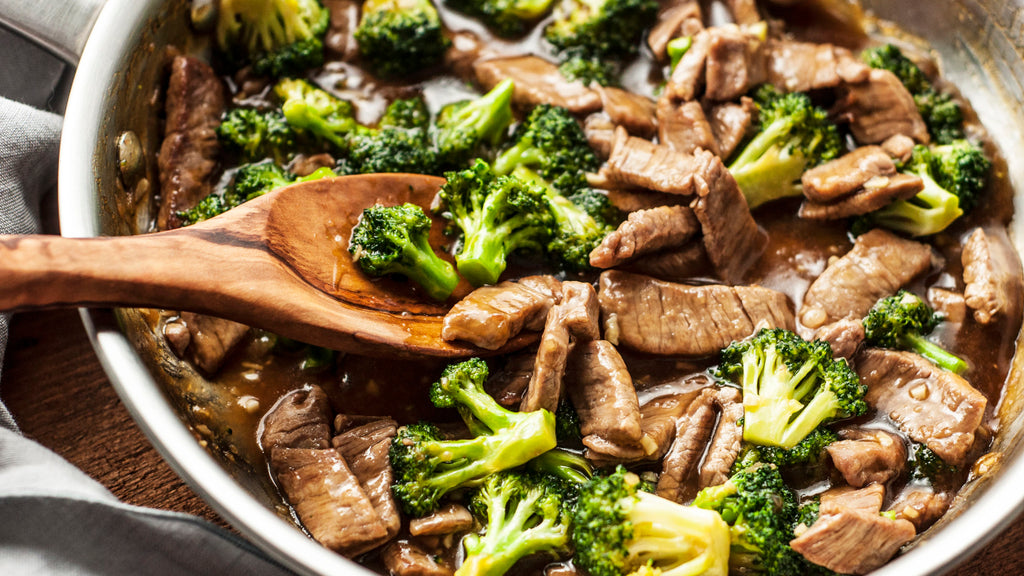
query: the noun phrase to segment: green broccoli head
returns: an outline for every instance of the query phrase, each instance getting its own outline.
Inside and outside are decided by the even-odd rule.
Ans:
[[[456,255],[458,270],[473,285],[495,284],[506,266],[508,254],[520,249],[541,252],[553,234],[554,222],[545,191],[541,188],[511,176],[497,176],[486,162],[478,159],[470,169],[446,174],[447,180],[438,194],[442,214],[463,233],[462,247]]]
[[[718,513],[696,507],[684,506],[638,489],[641,482],[639,477],[620,466],[613,474],[594,478],[581,489],[573,520],[574,563],[592,576],[619,576],[657,571],[666,576],[701,575],[712,576],[727,576],[730,542],[729,527]]]
[[[235,108],[226,113],[216,131],[219,140],[226,150],[237,155],[244,162],[255,162],[269,158],[278,163],[286,163],[300,146],[300,138],[286,120],[283,114],[278,111],[263,112],[248,108]]]
[[[463,541],[467,555],[462,565],[456,572],[456,576],[499,576],[505,574],[518,560],[535,554],[544,553],[556,559],[568,555],[571,507],[572,499],[562,482],[550,476],[534,473],[503,472],[489,476],[470,496],[470,510],[485,523],[484,535],[470,534]]]
[[[930,161],[931,173],[937,184],[958,197],[960,206],[965,212],[970,212],[977,204],[986,187],[991,164],[981,147],[969,141],[961,139],[943,145],[931,147]]]
[[[437,149],[438,159],[442,169],[462,169],[470,159],[478,156],[482,145],[496,146],[514,120],[511,104],[514,91],[513,80],[507,79],[499,83],[486,94],[476,99],[454,103],[445,107],[437,118],[434,142]]]
[[[588,86],[593,83],[603,86],[613,86],[617,84],[617,67],[615,63],[602,57],[590,56],[573,52],[568,55],[558,67],[563,77],[570,81],[578,81]]]
[[[430,146],[426,132],[419,129],[386,128],[374,129],[361,128],[349,134],[348,145],[348,161],[350,169],[357,173],[399,173],[436,174],[436,157],[433,150]]]
[[[540,105],[533,109],[529,116],[516,130],[512,138],[512,145],[501,153],[494,162],[494,170],[497,174],[506,175],[521,166],[535,171],[560,194],[568,195],[587,187],[586,173],[596,171],[600,163],[590,146],[581,126],[567,109],[549,105]]]
[[[803,194],[800,179],[806,169],[839,156],[845,150],[836,127],[829,119],[826,111],[813,105],[807,94],[797,93],[781,94],[768,84],[756,90],[754,99],[759,111],[760,129],[738,154],[729,166],[730,173],[734,176],[751,209],[773,200]]]
[[[911,94],[918,94],[924,92],[932,87],[931,82],[914,62],[905,56],[899,48],[891,44],[870,47],[862,52],[861,59],[872,68],[887,70],[893,73],[903,84]]]
[[[499,36],[508,38],[522,35],[526,32],[538,21],[546,15],[554,0],[451,0],[448,4],[457,10],[478,18],[490,29]]]
[[[359,222],[353,230],[349,245],[349,251],[362,270],[368,274],[375,276],[398,274],[404,275],[421,286],[429,297],[443,302],[450,296],[458,282],[458,276],[450,263],[438,257],[429,243],[429,234],[432,222],[419,206],[407,203],[402,205],[387,207],[378,205],[364,210]]]
[[[868,410],[863,398],[867,389],[843,359],[833,359],[831,347],[824,341],[807,342],[791,331],[780,329],[762,329],[752,338],[734,343],[721,351],[721,363],[712,371],[715,376],[740,384],[743,389],[744,413],[744,440],[756,444],[791,449],[823,423],[836,419],[863,415]]]
[[[323,64],[323,37],[329,25],[329,11],[323,8],[318,0],[221,0],[219,4],[216,33],[217,45],[225,60],[235,69],[249,64],[257,75],[274,77],[302,75],[306,70]]]
[[[954,465],[948,464],[944,461],[933,451],[925,445],[915,443],[911,465],[911,475],[916,480],[926,480],[934,484],[940,477],[958,472],[958,467]]]
[[[378,124],[378,128],[395,128],[411,130],[429,130],[431,120],[430,113],[423,98],[419,96],[405,99],[396,99],[389,103]]]
[[[740,471],[759,463],[770,464],[782,469],[794,467],[806,468],[819,466],[823,464],[827,446],[839,439],[837,434],[827,428],[819,426],[793,447],[789,449],[773,446],[764,446],[753,444],[748,444],[741,453],[733,468],[734,472]]]
[[[429,0],[366,0],[362,7],[362,16],[355,33],[361,56],[378,75],[388,78],[399,78],[416,74],[439,63],[450,43],[444,34],[444,29],[436,8]]]
[[[275,94],[283,101],[282,110],[285,119],[292,128],[311,135],[319,141],[330,145],[337,150],[345,150],[347,143],[347,135],[358,127],[351,103],[337,98],[321,89],[304,80],[283,79],[274,88]]]
[[[874,305],[863,321],[866,343],[879,347],[909,350],[919,353],[944,369],[958,373],[964,372],[968,367],[965,361],[925,338],[944,319],[915,294],[901,289],[897,294],[880,300]]]
[[[482,389],[487,376],[486,364],[477,358],[447,367],[430,392],[431,399],[438,407],[454,407],[458,410],[476,436],[467,440],[444,440],[433,425],[402,426],[393,441],[389,454],[395,479],[391,489],[402,509],[408,514],[422,516],[435,510],[441,497],[455,489],[478,486],[490,475],[520,466],[556,447],[554,415],[545,410],[520,413],[504,409]]]
[[[659,3],[655,0],[572,0],[556,10],[556,19],[544,30],[545,37],[559,52],[575,50],[593,57],[604,58],[622,58],[637,54],[639,47],[639,42],[645,30],[655,23]]]

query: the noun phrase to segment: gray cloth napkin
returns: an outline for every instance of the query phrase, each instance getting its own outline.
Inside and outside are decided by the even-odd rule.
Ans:
[[[49,450],[21,435],[11,414],[0,401],[0,576],[38,575],[105,576],[122,575],[255,575],[284,576],[290,573],[237,536],[197,517],[125,505],[117,500],[104,487]],[[0,97],[0,234],[39,232],[39,203],[41,196],[55,187],[61,118]],[[0,366],[8,337],[8,315],[0,315]]]

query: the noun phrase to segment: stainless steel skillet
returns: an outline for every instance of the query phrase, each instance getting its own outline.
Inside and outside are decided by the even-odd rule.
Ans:
[[[188,26],[191,2],[179,0],[69,0],[0,0],[0,20],[45,41],[59,54],[70,60],[82,55],[67,109],[61,152],[59,186],[62,234],[75,237],[128,234],[146,229],[150,220],[160,104],[157,98],[168,46],[202,52],[204,43],[192,35]],[[174,469],[229,522],[264,550],[298,572],[309,574],[363,574],[369,572],[318,545],[276,512],[272,490],[243,457],[235,458],[204,449],[197,441],[196,422],[185,415],[175,391],[185,388],[215,405],[218,393],[154,343],[145,319],[137,314],[82,310],[84,322],[103,365],[129,410]],[[1024,210],[1024,129],[1024,0],[865,0],[866,7],[930,42],[942,57],[945,74],[972,103],[997,145],[1007,154],[1009,179],[1020,193],[1014,197],[1017,210]],[[942,574],[967,557],[1012,521],[1024,507],[1024,453],[1024,355],[1017,354],[999,413],[1001,423],[993,450],[1001,455],[983,476],[966,486],[951,511],[908,551],[875,574],[896,576]],[[1011,238],[1020,253],[1024,253],[1024,234],[1018,217],[1011,224]]]

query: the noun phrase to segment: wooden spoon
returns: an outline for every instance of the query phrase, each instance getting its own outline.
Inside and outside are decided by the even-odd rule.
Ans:
[[[390,206],[411,201],[430,213],[429,206],[445,179],[418,175],[379,174],[332,178],[296,184],[266,194],[214,218],[182,229],[134,236],[73,239],[47,235],[0,236],[0,310],[11,311],[63,307],[152,307],[205,313],[254,326],[307,343],[360,354],[457,357],[517,350],[537,337],[522,335],[497,351],[485,351],[470,345],[445,342],[441,337],[442,318],[450,305],[472,289],[463,279],[448,303],[439,303],[417,293],[415,284],[365,276],[348,253],[348,238],[363,209],[378,203]],[[430,241],[435,248],[444,244],[443,220],[435,219]]]

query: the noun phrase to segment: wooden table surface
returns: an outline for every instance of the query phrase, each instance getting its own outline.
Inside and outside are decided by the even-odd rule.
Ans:
[[[53,450],[105,485],[112,493],[128,503],[199,515],[218,523],[226,525],[164,462],[133,421],[105,377],[88,341],[76,311],[52,311],[18,315],[14,319],[0,383],[0,396],[14,415],[25,434]],[[1024,574],[1024,520],[1023,516],[980,552],[951,572],[951,576],[1006,575]]]

